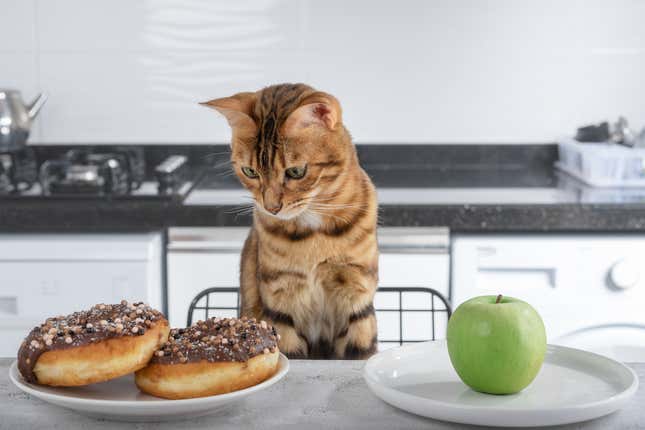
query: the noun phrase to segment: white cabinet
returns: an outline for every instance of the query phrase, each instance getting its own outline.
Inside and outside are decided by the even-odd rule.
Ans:
[[[216,287],[239,287],[239,270],[241,250],[249,230],[248,228],[172,228],[169,232],[168,255],[167,260],[168,282],[168,316],[172,327],[182,327],[186,324],[189,307],[192,300],[196,295],[207,288]],[[236,300],[226,297],[218,296],[219,300],[231,301],[235,304]],[[195,314],[196,319],[203,318],[202,314]]]
[[[241,250],[249,228],[174,228],[169,230],[168,257],[168,290],[169,318],[172,326],[185,326],[191,301],[199,292],[212,287],[239,287],[239,267]],[[431,287],[448,298],[449,292],[449,237],[447,229],[427,228],[380,228],[378,234],[380,252],[379,269],[380,287]],[[402,337],[407,340],[423,340],[432,337],[432,313],[420,311],[432,306],[428,295],[416,292],[406,293],[400,297],[403,303],[399,306],[399,293],[377,292],[375,303],[376,309],[388,309],[377,313],[380,339],[394,340]],[[435,317],[435,338],[445,337],[446,318],[438,313]],[[235,294],[217,294],[218,306],[235,306]],[[400,307],[412,310],[399,316],[398,311]],[[203,318],[203,311],[198,311],[193,319]],[[227,311],[218,311],[217,315],[225,315]],[[436,300],[436,308],[441,308],[441,303]],[[384,343],[381,347],[392,346]]]
[[[0,346],[0,356],[14,356],[20,342],[32,327],[41,323],[47,317],[69,313],[86,308],[97,303],[116,303],[123,299],[146,302],[159,309],[163,306],[161,278],[162,242],[160,233],[136,234],[0,234],[0,335],[4,339]]]

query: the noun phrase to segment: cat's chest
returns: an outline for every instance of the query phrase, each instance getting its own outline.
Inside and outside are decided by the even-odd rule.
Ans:
[[[273,272],[296,272],[304,276],[290,279],[268,285],[268,288],[288,289],[288,296],[291,301],[290,312],[299,330],[305,334],[309,342],[315,343],[321,338],[329,338],[334,331],[335,324],[333,316],[334,300],[321,285],[321,269],[327,261],[339,258],[345,253],[342,242],[338,240],[331,240],[327,238],[316,237],[289,243],[285,241],[275,241],[261,243],[261,249],[271,247],[275,252],[260,252],[260,267]]]
[[[283,261],[294,269],[313,270],[320,264],[331,259],[335,259],[346,254],[346,248],[342,240],[338,239],[331,239],[320,236],[308,240],[293,242],[282,248],[284,256]]]

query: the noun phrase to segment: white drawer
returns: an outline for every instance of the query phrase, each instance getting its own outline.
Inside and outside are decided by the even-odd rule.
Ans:
[[[111,235],[7,234],[0,235],[0,335],[4,341],[0,343],[0,356],[14,356],[21,341],[33,327],[41,323],[48,317],[67,314],[88,308],[97,303],[117,303],[123,299],[134,301],[143,301],[158,309],[162,308],[161,273],[161,235],[157,233]]]
[[[123,299],[146,302],[161,310],[161,297],[159,285],[155,281],[153,289],[147,273],[148,269],[146,263],[134,262],[41,262],[0,262],[0,332],[4,340],[0,345],[0,356],[14,356],[20,342],[32,327],[41,323],[48,317],[67,314],[88,308],[97,303],[117,303]]]
[[[134,301],[144,301],[159,309],[161,305],[158,294],[146,290],[146,265],[138,262],[121,262],[115,263],[103,262],[0,262],[0,300],[1,304],[0,317],[20,316],[43,319],[50,316],[64,314],[87,308],[97,303],[117,303],[123,299]]]

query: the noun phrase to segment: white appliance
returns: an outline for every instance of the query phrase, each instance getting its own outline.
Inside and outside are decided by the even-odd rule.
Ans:
[[[645,361],[645,265],[642,260],[645,253],[645,235],[504,235],[457,235],[453,238],[452,299],[454,308],[472,296],[503,294],[523,299],[535,307],[543,318],[549,342],[567,345],[600,353],[622,361]]]
[[[169,230],[168,255],[168,307],[170,323],[174,326],[185,325],[190,303],[199,292],[211,287],[239,287],[239,267],[241,250],[249,228],[173,228]],[[449,234],[446,228],[403,228],[381,228],[378,232],[380,254],[379,265],[380,287],[432,287],[447,298],[449,290]],[[431,323],[430,314],[426,312],[405,312],[400,319],[397,312],[377,312],[380,339],[395,339],[402,333],[404,339],[416,340],[427,339]],[[398,309],[398,295],[391,293],[376,294],[375,308]],[[428,302],[417,299],[425,298],[416,293],[409,293],[404,298],[403,306],[408,309],[428,309]],[[220,306],[236,306],[236,294],[219,294]],[[444,337],[446,323],[437,317],[436,337]],[[196,318],[203,318],[203,314],[196,314]],[[218,315],[228,315],[225,311]]]
[[[0,337],[0,357],[15,356],[21,341],[33,327],[43,322],[45,318],[77,311],[98,303],[117,303],[123,299],[146,302],[160,310],[162,306],[162,241],[160,233],[140,234],[0,234]]]

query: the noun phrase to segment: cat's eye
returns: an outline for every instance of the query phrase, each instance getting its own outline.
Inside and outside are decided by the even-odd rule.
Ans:
[[[241,169],[245,176],[246,176],[253,179],[258,178],[259,175],[258,174],[256,170],[250,167],[244,166],[246,167],[242,167]]]
[[[306,173],[306,166],[299,166],[295,167],[291,167],[285,170],[285,174],[288,178],[293,179],[300,179],[304,177]]]

